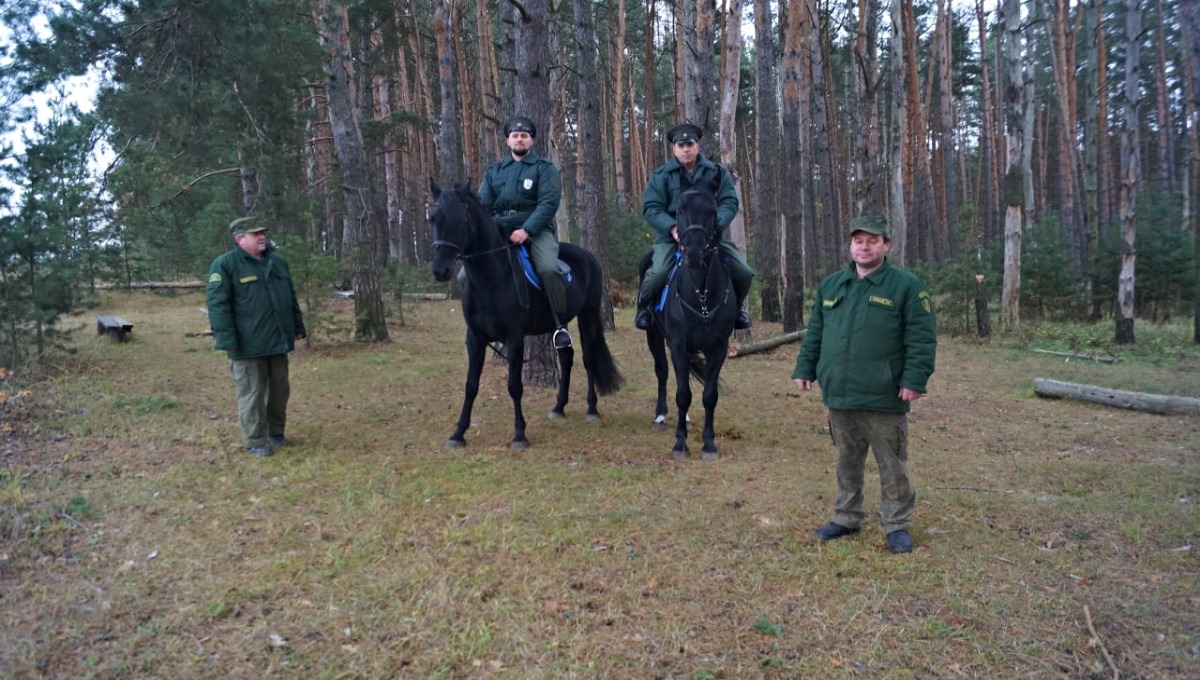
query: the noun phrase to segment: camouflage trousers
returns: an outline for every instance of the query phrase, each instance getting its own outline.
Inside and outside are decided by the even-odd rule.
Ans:
[[[864,473],[868,448],[873,451],[879,469],[881,493],[880,517],[885,533],[908,528],[911,523],[916,497],[907,469],[907,414],[875,411],[830,409],[829,420],[832,437],[837,450],[837,493],[832,521],[846,527],[859,527],[864,519],[863,502]]]
[[[290,392],[288,354],[279,354],[262,357],[231,360],[231,373],[237,392],[237,410],[244,441],[247,447],[269,446],[269,437],[283,437],[286,424],[286,410]]]

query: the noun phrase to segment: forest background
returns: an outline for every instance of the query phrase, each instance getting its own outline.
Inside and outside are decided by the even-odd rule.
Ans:
[[[388,296],[423,277],[431,246],[425,215],[431,177],[444,185],[473,181],[505,151],[499,127],[512,114],[528,115],[539,124],[538,150],[562,168],[565,192],[558,223],[561,240],[580,243],[600,256],[614,291],[628,286],[652,235],[639,214],[647,174],[668,158],[663,132],[685,119],[704,128],[703,153],[726,164],[737,179],[744,209],[732,232],[757,270],[754,314],[792,331],[803,326],[805,290],[844,260],[844,225],[857,213],[885,214],[894,232],[893,260],[922,272],[940,298],[944,332],[980,333],[975,300],[999,302],[1000,322],[1009,328],[1028,318],[1111,321],[1116,342],[1134,342],[1134,320],[1194,315],[1199,339],[1197,240],[1200,1],[932,1],[709,0],[503,1],[86,0],[60,3],[8,0],[0,6],[13,39],[3,48],[3,131],[12,131],[29,117],[22,98],[84,74],[100,74],[96,107],[88,114],[65,104],[36,125],[23,150],[4,149],[3,211],[0,216],[0,365],[17,366],[54,344],[57,318],[81,306],[100,284],[196,278],[228,243],[227,223],[247,213],[268,216],[310,302],[318,305],[326,285],[339,280],[355,288],[354,338],[387,340]],[[102,144],[113,158],[97,173],[88,158]]]

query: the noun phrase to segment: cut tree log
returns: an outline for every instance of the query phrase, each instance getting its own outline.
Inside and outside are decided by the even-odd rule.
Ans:
[[[1091,385],[1059,381],[1045,378],[1036,378],[1033,384],[1035,393],[1041,396],[1059,398],[1071,398],[1114,407],[1163,415],[1180,414],[1200,414],[1200,398],[1196,398],[1173,395],[1164,395],[1118,390]]]
[[[97,284],[96,288],[100,290],[141,289],[196,289],[205,287],[206,283],[202,281],[168,281],[164,282],[144,282],[118,283],[105,283]]]
[[[741,345],[731,345],[728,354],[729,358],[735,358],[772,349],[779,346],[800,340],[804,334],[805,330],[799,330],[779,336]]]

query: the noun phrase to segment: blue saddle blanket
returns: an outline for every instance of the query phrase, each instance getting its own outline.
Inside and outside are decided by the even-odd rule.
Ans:
[[[518,257],[525,276],[531,285],[540,290],[543,288],[542,282],[533,265],[525,245],[521,245],[518,249]],[[571,267],[560,258],[557,262],[559,271],[562,273],[567,284],[571,283],[573,279]]]

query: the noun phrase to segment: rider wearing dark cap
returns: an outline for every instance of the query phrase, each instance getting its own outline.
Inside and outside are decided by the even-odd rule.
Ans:
[[[643,198],[643,216],[656,231],[652,262],[644,277],[638,299],[635,326],[646,331],[651,325],[650,304],[659,293],[673,264],[679,237],[675,216],[681,195],[681,178],[685,173],[692,184],[715,181],[718,207],[717,219],[718,229],[724,230],[736,216],[740,206],[734,186],[726,170],[700,153],[698,144],[703,132],[697,125],[685,123],[671,128],[666,135],[674,157],[651,175]],[[735,244],[727,238],[721,238],[719,247],[737,297],[740,312],[734,328],[745,329],[751,327],[751,319],[743,308],[754,274]]]
[[[572,342],[562,320],[566,318],[566,298],[565,281],[558,267],[558,244],[554,219],[561,199],[562,184],[559,172],[549,160],[539,157],[533,150],[537,132],[535,124],[528,117],[518,116],[506,122],[503,129],[510,155],[489,167],[484,174],[478,193],[482,203],[489,205],[496,222],[513,244],[526,244],[533,266],[541,279],[555,322],[554,344],[556,348],[570,347]]]

